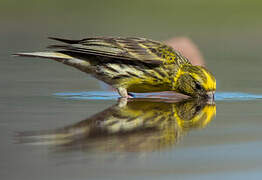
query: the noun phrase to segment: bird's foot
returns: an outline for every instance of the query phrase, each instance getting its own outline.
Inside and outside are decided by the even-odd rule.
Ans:
[[[134,98],[134,95],[130,93],[128,93],[126,89],[122,87],[118,87],[120,88],[117,88],[117,90],[119,94],[121,97],[122,98]]]
[[[129,99],[125,98],[122,97],[118,99],[118,107],[122,108],[123,107],[127,105],[128,100]]]

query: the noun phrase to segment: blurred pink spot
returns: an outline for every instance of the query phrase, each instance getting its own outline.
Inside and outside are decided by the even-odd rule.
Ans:
[[[196,45],[193,41],[186,37],[175,37],[171,39],[170,39],[164,42],[168,45],[172,47],[176,50],[178,51],[183,55],[188,58],[193,65],[205,66],[204,58],[203,57],[200,51]]]

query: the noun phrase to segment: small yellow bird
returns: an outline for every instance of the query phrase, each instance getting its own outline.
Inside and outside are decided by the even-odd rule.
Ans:
[[[171,47],[160,42],[143,38],[131,37],[124,38],[102,37],[87,38],[80,40],[71,40],[51,37],[49,38],[55,40],[65,43],[61,45],[52,45],[47,47],[55,51],[44,52],[18,53],[14,55],[33,57],[39,57],[52,59],[74,67],[95,77],[116,88],[121,97],[127,98],[131,96],[130,92],[140,93],[145,92],[172,91],[194,97],[198,97],[213,98],[216,87],[216,81],[211,72],[204,67],[192,65],[189,60]]]

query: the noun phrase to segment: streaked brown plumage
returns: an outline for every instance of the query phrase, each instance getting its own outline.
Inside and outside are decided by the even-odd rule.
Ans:
[[[52,45],[48,47],[56,50],[52,52],[20,53],[16,55],[50,58],[74,67],[84,72],[88,73],[112,86],[116,88],[122,97],[126,97],[128,96],[127,92],[143,92],[166,91],[173,91],[191,96],[206,96],[206,95],[214,92],[216,88],[215,79],[211,73],[206,68],[199,66],[194,66],[183,56],[181,54],[170,47],[160,42],[142,38],[136,38],[132,37],[126,38],[98,37],[93,38],[88,38],[80,40],[69,40],[57,38],[50,38],[59,41],[66,43],[62,45]]]

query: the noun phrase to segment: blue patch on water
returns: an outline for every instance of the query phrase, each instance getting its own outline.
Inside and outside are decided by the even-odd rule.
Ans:
[[[120,97],[117,92],[109,91],[90,91],[86,92],[66,92],[56,93],[53,95],[68,99],[83,100],[115,100],[119,98]],[[249,100],[262,99],[262,95],[257,94],[253,94],[237,92],[217,92],[215,95],[215,100],[218,101],[230,100],[231,101],[242,101]],[[162,93],[132,93],[133,96],[137,98],[146,98],[149,96],[160,96],[164,94]],[[169,97],[164,97],[165,100]]]
[[[256,94],[245,93],[237,92],[219,92],[215,94],[215,100],[225,100],[242,101],[249,100],[262,99],[262,95]]]
[[[118,99],[120,97],[117,92],[109,91],[90,91],[86,92],[68,92],[56,93],[53,95],[59,96],[70,99],[85,100],[111,100]]]

